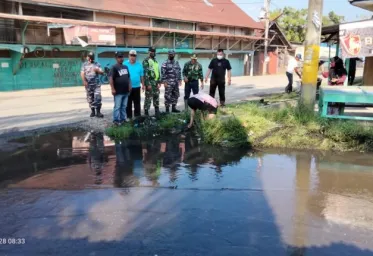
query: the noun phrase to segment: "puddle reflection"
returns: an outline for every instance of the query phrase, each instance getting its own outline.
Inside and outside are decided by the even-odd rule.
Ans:
[[[347,231],[352,242],[362,248],[367,248],[363,241],[373,230],[373,178],[373,158],[370,154],[352,153],[348,154],[268,151],[255,153],[240,149],[227,149],[202,145],[197,138],[189,136],[177,136],[146,141],[130,141],[114,142],[101,133],[85,133],[69,132],[21,140],[28,145],[14,152],[0,153],[1,164],[0,179],[4,187],[17,188],[40,188],[64,190],[94,188],[113,188],[146,187],[169,188],[184,190],[207,190],[217,201],[227,199],[238,200],[239,204],[230,206],[237,212],[246,207],[253,208],[253,219],[251,224],[268,223],[264,216],[270,211],[281,234],[282,241],[289,245],[290,255],[306,255],[306,247],[331,244],[337,241],[347,241],[344,235]],[[164,195],[168,194],[177,197],[171,190],[155,190]],[[244,193],[224,193],[223,190],[239,191]],[[146,193],[142,190],[136,190],[135,196]],[[202,200],[204,196],[200,194],[198,200]],[[184,200],[195,200],[192,196]],[[212,210],[217,206],[211,203]],[[109,201],[114,204],[118,202]]]

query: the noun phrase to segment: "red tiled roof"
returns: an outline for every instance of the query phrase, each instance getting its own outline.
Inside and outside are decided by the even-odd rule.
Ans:
[[[263,29],[263,25],[255,21],[242,10],[234,3],[230,0],[136,0],[74,0],[28,0],[27,2],[53,5],[57,6],[74,7],[106,12],[111,12],[137,16],[142,16],[165,19],[205,23],[248,28]]]
[[[152,27],[148,27],[132,25],[121,24],[117,24],[101,22],[97,22],[81,20],[77,20],[57,18],[44,17],[36,16],[30,16],[13,14],[1,13],[0,11],[0,18],[9,19],[29,21],[51,23],[65,24],[74,25],[101,26],[107,26],[119,28],[139,30],[149,31],[164,32],[186,34],[190,35],[209,36],[214,36],[227,37],[239,39],[252,39],[257,40],[263,38],[258,36],[235,35],[227,33],[214,32],[196,31],[192,31],[175,29],[171,29]]]

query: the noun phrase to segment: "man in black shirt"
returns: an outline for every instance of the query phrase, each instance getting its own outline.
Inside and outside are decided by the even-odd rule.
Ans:
[[[215,97],[216,87],[219,90],[220,104],[223,108],[225,105],[225,77],[227,69],[228,71],[228,85],[231,85],[231,66],[229,60],[225,59],[224,56],[224,51],[220,48],[217,53],[217,57],[211,60],[205,79],[206,84],[209,76],[210,76],[211,71],[212,73],[210,81],[210,96],[214,98]]]
[[[116,52],[115,56],[118,63],[112,66],[110,73],[110,79],[109,79],[111,87],[112,94],[114,97],[114,104],[113,119],[114,125],[119,125],[126,122],[126,109],[129,95],[132,89],[129,70],[127,66],[123,65],[124,55],[122,52]]]

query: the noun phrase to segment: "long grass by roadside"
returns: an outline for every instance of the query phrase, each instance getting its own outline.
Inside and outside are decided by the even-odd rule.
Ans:
[[[316,113],[308,111],[301,106],[293,106],[289,105],[284,107],[262,107],[257,104],[246,103],[229,106],[221,113],[227,115],[234,115],[242,123],[249,135],[249,141],[254,147],[277,148],[311,149],[344,151],[349,150],[356,150],[369,151],[373,149],[373,127],[359,123],[355,121],[335,120],[320,118]]]
[[[373,127],[355,121],[335,120],[320,118],[316,113],[307,111],[304,107],[289,104],[265,106],[256,102],[245,102],[247,103],[232,104],[223,109],[219,110],[217,118],[210,120],[204,120],[200,115],[196,122],[195,129],[205,143],[228,147],[240,147],[249,146],[259,148],[281,148],[346,151],[350,150],[369,151],[373,150]],[[125,139],[131,137],[152,137],[183,132],[189,120],[187,112],[178,114],[162,115],[158,121],[153,118],[145,118],[141,123],[130,123],[121,127],[112,127],[107,130],[107,134],[116,139]],[[271,102],[278,102],[296,99],[295,95],[274,95],[265,100]]]

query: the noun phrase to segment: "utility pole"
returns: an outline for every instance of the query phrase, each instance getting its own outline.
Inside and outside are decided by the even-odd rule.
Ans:
[[[318,65],[319,61],[320,49],[320,42],[322,23],[322,16],[323,0],[309,0],[308,13],[307,31],[305,43],[305,53],[303,65],[302,86],[301,99],[301,103],[308,107],[309,109],[313,111],[315,102],[316,92],[317,79],[319,66]]]
[[[265,29],[265,33],[264,52],[264,56],[263,71],[263,75],[266,75],[267,73],[267,66],[268,50],[269,24],[269,17],[270,1],[272,0],[264,0],[264,11]]]

